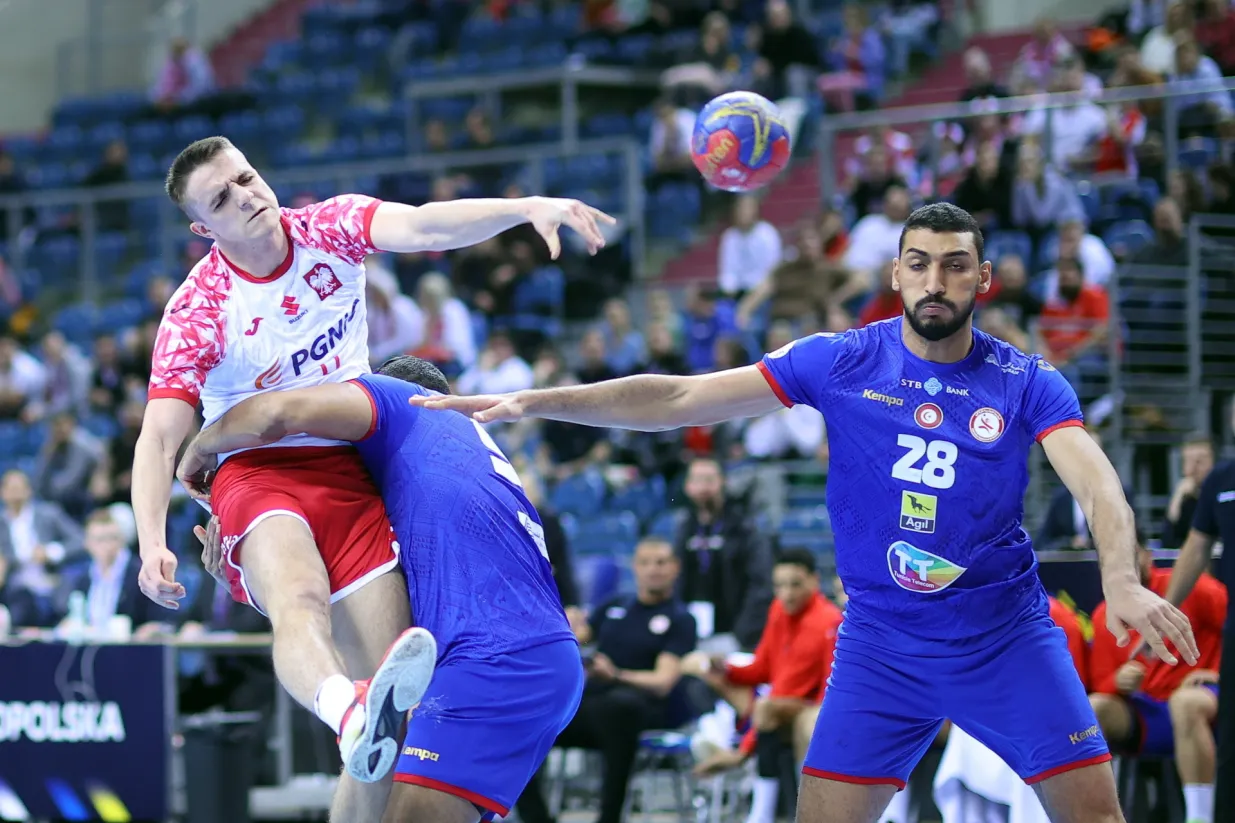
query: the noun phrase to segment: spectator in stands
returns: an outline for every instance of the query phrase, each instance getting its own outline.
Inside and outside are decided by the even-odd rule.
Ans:
[[[588,676],[578,713],[558,738],[558,746],[599,749],[605,762],[599,823],[621,823],[627,788],[642,731],[664,727],[673,722],[668,697],[680,680],[682,658],[694,649],[696,638],[695,621],[673,593],[679,567],[671,546],[660,538],[645,537],[636,548],[633,563],[636,594],[620,596],[596,608],[578,636],[581,644],[595,643],[594,652],[584,658]],[[524,823],[551,823],[538,779],[534,778],[515,806]]]
[[[1227,0],[1199,0],[1200,14],[1195,29],[1195,33],[1198,43],[1214,61],[1225,75],[1235,74],[1235,10]]]
[[[684,324],[684,354],[692,373],[711,372],[714,367],[714,355],[716,340],[732,333],[736,330],[733,301],[719,299],[724,295],[717,291],[693,285],[688,288]]]
[[[910,199],[907,189],[894,184],[885,192],[882,212],[867,215],[856,222],[850,233],[850,239],[844,263],[847,269],[862,273],[870,291],[874,290],[886,265],[899,256],[900,235],[910,211]]]
[[[883,40],[878,30],[868,24],[866,12],[863,6],[851,3],[843,6],[843,34],[829,45],[824,62],[830,71],[819,78],[818,87],[824,97],[842,111],[851,111],[858,107],[872,108],[882,96],[886,67],[886,55]]]
[[[1207,178],[1210,196],[1206,209],[1210,214],[1235,215],[1235,170],[1229,165],[1222,163],[1216,163],[1210,165],[1207,171]]]
[[[811,459],[818,453],[825,440],[823,416],[816,410],[801,403],[748,421],[743,434],[743,447],[747,456],[756,459]],[[766,351],[776,351],[792,342],[795,337],[794,328],[784,321],[777,321],[770,326],[765,347]]]
[[[766,307],[768,319],[773,322],[783,320],[803,324],[804,329],[839,325],[843,328],[850,326],[844,307],[848,302],[865,294],[870,286],[864,277],[847,269],[826,254],[823,238],[814,225],[807,224],[802,227],[786,261],[777,266],[767,278],[743,297],[737,306],[736,321],[739,328],[751,329],[754,317]]]
[[[12,156],[0,149],[0,196],[18,195],[26,191],[27,185],[23,175],[18,171]],[[0,211],[0,237],[5,242],[17,231],[33,220],[34,215],[30,213],[22,214],[20,210],[5,209]]]
[[[1192,215],[1208,212],[1205,188],[1197,174],[1190,169],[1177,168],[1168,174],[1166,192],[1174,201],[1178,205],[1182,223],[1187,224]]]
[[[214,89],[214,73],[209,61],[203,52],[183,38],[174,38],[169,45],[168,52],[150,96],[155,108],[169,114],[202,98]]]
[[[678,349],[672,333],[666,325],[658,321],[650,324],[647,328],[647,359],[635,372],[642,373],[674,375],[684,375],[690,373],[685,360]]]
[[[600,327],[604,342],[608,362],[613,371],[619,375],[630,374],[640,362],[644,360],[646,353],[643,336],[633,325],[629,303],[620,298],[612,298],[605,303],[603,311],[603,321]]]
[[[1040,549],[1047,550],[1075,549],[1082,550],[1093,548],[1092,535],[1084,512],[1080,505],[1065,487],[1060,486],[1052,494],[1039,532],[1035,538],[1035,543]],[[1087,425],[1086,429],[1094,440],[1101,446],[1103,441],[1100,431],[1093,425]],[[1131,489],[1125,486],[1125,496],[1132,498]]]
[[[1080,218],[1083,213],[1073,184],[1051,167],[1044,165],[1040,149],[1033,143],[1024,143],[1021,148],[1017,176],[1013,187],[1012,210],[1012,224],[1026,231],[1034,238],[1040,237],[1063,220]]]
[[[990,308],[999,309],[1021,332],[1028,333],[1032,324],[1042,312],[1042,301],[1029,290],[1024,262],[1018,255],[1008,254],[1000,257],[995,266],[993,289],[996,294],[984,305],[984,311]]]
[[[894,0],[881,18],[881,27],[886,35],[890,53],[888,61],[891,74],[896,77],[903,77],[908,74],[910,59],[914,53],[927,53],[933,51],[932,40],[939,17],[939,9],[936,3],[925,3],[914,0]]]
[[[423,148],[426,153],[443,153],[449,151],[451,146],[450,134],[445,122],[438,118],[432,118],[426,122],[424,130]]]
[[[101,163],[82,182],[85,187],[108,187],[128,182],[128,148],[123,140],[115,140],[106,145]],[[124,200],[100,201],[96,207],[96,228],[100,231],[125,231],[128,226],[128,201]]]
[[[2,337],[0,341],[0,419],[14,419],[20,417],[28,421],[32,419],[32,404],[36,402],[41,393],[46,380],[46,371],[37,359],[21,349],[12,337]]]
[[[909,188],[907,177],[916,177],[916,163],[910,142],[906,153],[903,145],[898,145],[897,135],[908,138],[903,133],[877,130],[862,138],[866,144],[858,146],[861,166],[848,181],[849,198],[858,219],[882,210],[883,201],[889,189],[895,187]],[[895,167],[890,158],[894,152],[898,160]],[[893,147],[889,148],[888,142],[893,142]]]
[[[52,419],[48,434],[40,450],[33,487],[36,497],[57,504],[72,517],[81,519],[93,502],[90,493],[90,481],[103,456],[102,443],[79,425],[75,416],[68,412],[57,415]]]
[[[1201,485],[1212,470],[1215,463],[1215,453],[1212,439],[1204,432],[1195,432],[1180,445],[1181,470],[1179,479],[1172,492],[1165,515],[1161,538],[1164,546],[1170,548],[1181,547],[1192,525],[1199,497]]]
[[[725,653],[754,648],[762,632],[772,597],[770,576],[771,550],[765,537],[756,529],[750,512],[742,501],[726,496],[723,468],[715,458],[697,457],[689,462],[684,490],[689,504],[674,541],[674,548],[682,570],[679,592],[683,602],[689,604],[698,622],[702,650]]]
[[[458,382],[459,394],[483,394],[513,392],[531,388],[534,379],[531,368],[516,352],[509,335],[503,331],[498,330],[491,333],[475,364],[461,375]]]
[[[881,266],[879,273],[879,286],[867,299],[858,314],[857,325],[860,328],[873,323],[901,316],[904,310],[903,299],[893,287],[893,265],[891,259]]]
[[[780,234],[772,224],[760,218],[758,199],[752,195],[744,195],[734,201],[733,224],[722,233],[718,261],[718,288],[727,295],[737,298],[759,285],[782,260],[783,250]]]
[[[978,327],[983,331],[1009,344],[1026,353],[1032,353],[1034,349],[1031,335],[1020,328],[1000,307],[989,307],[983,309],[977,319]]]
[[[527,498],[535,508],[542,525],[547,556],[562,605],[572,628],[577,634],[587,625],[587,617],[581,606],[581,599],[568,540],[560,519],[546,501],[538,471],[519,471]]]
[[[744,665],[728,664],[725,655],[694,652],[683,661],[683,673],[701,677],[736,710],[739,717],[750,718],[751,727],[736,751],[723,746],[694,767],[697,775],[713,774],[739,766],[752,754],[758,762],[749,823],[775,823],[783,752],[792,751],[792,730],[798,715],[821,702],[831,670],[837,632],[844,615],[822,595],[815,557],[805,549],[787,549],[777,557],[772,573],[775,598],[768,613],[766,626],[751,662]],[[765,696],[756,697],[754,689],[766,683],[770,688]]]
[[[1140,52],[1140,62],[1146,70],[1162,76],[1169,74],[1175,70],[1175,51],[1178,38],[1191,32],[1193,25],[1193,18],[1191,10],[1187,2],[1172,2],[1167,9],[1164,22],[1150,29],[1141,43]]]
[[[1088,168],[1093,163],[1098,142],[1108,131],[1108,118],[1102,108],[1086,100],[1075,104],[1053,107],[1049,118],[1051,163],[1062,172]],[[1038,136],[1045,143],[1048,123],[1047,108],[1039,107],[1027,113],[1021,123],[1021,134]],[[1071,93],[1084,91],[1084,72],[1065,68],[1060,70],[1051,86],[1052,92]]]
[[[102,335],[94,339],[93,367],[88,386],[88,406],[90,411],[105,414],[114,414],[128,396],[128,389],[125,372],[116,338],[112,335]]]
[[[1103,109],[1106,119],[1106,130],[1096,143],[1093,169],[1094,175],[1121,175],[1133,180],[1138,179],[1137,149],[1144,143],[1147,133],[1148,121],[1137,102],[1106,105]]]
[[[393,355],[410,352],[419,341],[418,333],[421,329],[422,322],[421,313],[412,299],[401,292],[394,274],[374,255],[366,260],[366,308],[368,312],[368,344],[371,363],[375,368]]]
[[[604,332],[599,328],[593,328],[586,331],[579,343],[579,363],[575,371],[580,383],[587,384],[610,380],[622,375],[613,366],[608,350]]]
[[[70,567],[63,576],[53,598],[53,614],[55,622],[62,623],[69,615],[70,596],[78,591],[86,595],[85,624],[93,630],[108,632],[113,618],[119,616],[129,619],[137,637],[146,637],[166,627],[170,613],[142,594],[136,581],[141,561],[125,544],[121,528],[108,509],[99,509],[86,520],[84,547],[91,560],[88,564]]]
[[[1116,262],[1110,250],[1102,239],[1086,231],[1085,222],[1079,218],[1069,218],[1061,221],[1059,225],[1059,242],[1058,257],[1072,259],[1080,261],[1086,282],[1091,285],[1099,286],[1105,289],[1115,271]],[[1053,270],[1047,273],[1045,280],[1045,297],[1049,300],[1058,296],[1058,273]]]
[[[973,214],[985,232],[1001,226],[1009,228],[1012,224],[1011,216],[1013,176],[1000,162],[1000,151],[993,142],[985,142],[978,147],[974,164],[952,194],[951,200],[958,206]]]
[[[1146,652],[1129,660],[1129,646],[1121,646],[1106,627],[1106,603],[1100,604],[1093,614],[1094,635],[1090,657],[1091,701],[1104,735],[1115,750],[1152,757],[1174,757],[1184,788],[1188,820],[1209,820],[1213,804],[1213,785],[1215,769],[1213,724],[1217,714],[1216,685],[1229,597],[1224,585],[1205,574],[1179,608],[1190,619],[1200,656],[1195,666],[1183,661],[1171,666]],[[1154,568],[1152,552],[1138,548],[1139,571],[1144,585],[1157,593],[1166,594],[1171,570]],[[1131,631],[1131,648],[1138,644],[1137,634]]]
[[[733,49],[731,28],[728,19],[723,12],[713,11],[705,16],[701,28],[700,39],[678,63],[664,73],[661,81],[667,92],[696,110],[713,97],[733,88],[741,67],[741,56]],[[658,117],[664,107],[677,112],[670,101],[662,101],[656,105]],[[693,113],[685,131],[687,142],[693,126]],[[653,158],[658,155],[653,147]],[[689,151],[685,156],[689,162]]]
[[[761,28],[752,28],[751,34],[758,57],[752,69],[757,88],[772,100],[787,97],[806,98],[812,94],[812,80],[822,65],[815,40],[807,28],[793,19],[793,13],[787,0],[768,0],[765,6],[765,21]]]
[[[1153,215],[1154,241],[1132,255],[1131,260],[1135,264],[1182,266],[1187,265],[1188,255],[1183,221],[1178,204],[1170,197],[1161,197],[1154,206]]]
[[[439,272],[427,272],[417,282],[417,300],[408,307],[413,321],[413,342],[409,353],[434,363],[452,376],[474,365],[477,356],[474,327],[470,313],[462,301],[453,296],[450,281]]]
[[[695,120],[695,113],[677,105],[668,96],[658,100],[653,107],[655,116],[651,125],[648,145],[652,168],[647,181],[648,188],[654,191],[665,183],[673,181],[689,181],[693,183],[698,179],[692,158],[691,143]]]
[[[131,486],[132,468],[137,440],[141,430],[145,406],[144,401],[128,400],[117,413],[120,427],[119,432],[107,442],[102,460],[91,481],[91,495],[96,502],[127,502],[131,500]]]
[[[33,399],[28,408],[27,420],[37,421],[62,413],[81,415],[85,413],[87,388],[90,377],[90,365],[73,346],[68,343],[60,332],[52,331],[43,338],[41,345],[41,361],[45,371],[45,380],[38,395]]]
[[[43,621],[42,612],[38,601],[31,591],[13,580],[9,573],[13,559],[0,553],[0,640],[8,633],[7,627],[32,627],[40,625]]]
[[[1222,80],[1222,71],[1212,58],[1202,54],[1196,40],[1190,36],[1180,36],[1176,46],[1174,67],[1168,76],[1168,88],[1178,90],[1180,95],[1175,98],[1179,120],[1180,136],[1211,136],[1216,128],[1232,119],[1232,105],[1230,93],[1221,88],[1208,92],[1197,92],[1185,93],[1182,89],[1191,81],[1205,81],[1218,82]]]
[[[1032,39],[1023,46],[1012,69],[1014,92],[1021,93],[1045,90],[1057,66],[1074,54],[1074,48],[1059,31],[1056,22],[1048,17],[1043,17],[1036,22]]]
[[[1058,296],[1046,301],[1041,313],[1039,324],[1047,358],[1055,367],[1072,372],[1090,366],[1102,366],[1105,358],[1104,346],[1107,339],[1110,314],[1109,297],[1103,287],[1087,282],[1083,264],[1075,258],[1062,258],[1057,262],[1058,284]]]
[[[1150,29],[1161,24],[1165,17],[1167,5],[1167,0],[1131,0],[1128,7],[1123,27],[1127,34],[1134,40],[1143,37]]]
[[[15,563],[10,572],[16,582],[39,596],[49,595],[55,583],[55,572],[65,561],[74,557],[81,549],[82,533],[80,528],[57,504],[35,499],[29,479],[24,472],[15,469],[7,471],[0,480],[0,501],[3,505],[3,525],[0,529],[0,554],[7,556]]]
[[[973,46],[964,51],[963,61],[966,83],[960,98],[961,102],[990,98],[1003,98],[1008,96],[1007,88],[995,81],[989,56],[981,47]]]
[[[646,299],[646,315],[650,324],[661,324],[669,331],[676,346],[682,342],[683,330],[683,319],[674,302],[672,295],[666,289],[654,289],[647,292]]]

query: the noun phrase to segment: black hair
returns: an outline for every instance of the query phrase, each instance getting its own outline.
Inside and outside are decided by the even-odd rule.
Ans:
[[[183,210],[186,206],[186,192],[188,179],[198,168],[210,162],[216,157],[234,146],[229,139],[219,136],[212,136],[195,141],[180,152],[169,168],[165,182],[165,191],[170,199]]]
[[[816,558],[810,551],[800,548],[788,548],[781,551],[775,559],[775,565],[793,565],[802,568],[809,574],[816,574],[818,571]]]
[[[970,233],[973,238],[979,263],[984,262],[984,239],[979,224],[970,213],[953,204],[945,202],[938,202],[923,206],[913,211],[904,223],[899,242],[899,253],[903,256],[905,239],[908,232],[917,229],[922,229],[935,233]]]
[[[450,394],[450,386],[443,372],[431,362],[411,355],[396,355],[385,361],[376,372],[381,375],[388,376],[419,385],[424,388],[446,394]]]

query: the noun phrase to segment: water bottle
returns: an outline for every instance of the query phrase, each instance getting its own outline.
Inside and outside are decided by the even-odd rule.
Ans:
[[[86,595],[80,591],[75,591],[70,594],[68,602],[68,613],[66,625],[66,641],[72,643],[81,643],[84,639],[86,628]]]

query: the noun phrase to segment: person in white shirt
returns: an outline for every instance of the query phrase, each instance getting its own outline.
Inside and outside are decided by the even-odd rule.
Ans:
[[[46,383],[46,370],[38,360],[20,348],[15,340],[9,337],[0,338],[0,418],[14,418],[20,416],[27,420],[37,409],[36,405]]]
[[[510,337],[503,331],[495,331],[490,336],[474,366],[462,374],[458,381],[458,393],[463,395],[501,393],[524,390],[532,387],[535,379],[531,366],[516,353]]]
[[[515,226],[529,222],[557,257],[562,224],[581,233],[593,254],[605,244],[597,224],[613,219],[577,201],[546,198],[460,200],[415,207],[348,194],[300,209],[282,209],[275,194],[241,152],[224,137],[195,141],[175,159],[167,177],[167,195],[191,219],[190,231],[215,243],[169,301],[155,343],[149,397],[132,471],[132,501],[138,529],[143,594],[172,609],[186,592],[175,580],[177,560],[166,544],[166,515],[177,452],[194,425],[199,400],[208,425],[243,399],[265,391],[349,380],[369,372],[364,259],[377,252],[447,251],[476,243]],[[208,491],[223,545],[225,580],[235,599],[264,609],[272,620],[274,669],[287,691],[337,732],[347,777],[374,784],[371,790],[342,793],[363,809],[335,809],[340,819],[379,819],[384,808],[403,715],[427,688],[436,658],[432,637],[411,625],[406,586],[397,570],[397,548],[377,489],[351,445],[325,438],[295,435],[264,448],[181,463],[180,482]]]
[[[442,367],[450,367],[447,374],[456,374],[457,370],[471,367],[477,358],[477,349],[471,316],[466,305],[453,295],[450,281],[442,273],[430,272],[421,276],[417,284],[417,298],[416,339],[414,345],[406,352],[430,361]]]
[[[1059,247],[1055,259],[1078,259],[1082,264],[1086,282],[1105,287],[1114,273],[1116,266],[1115,258],[1102,239],[1092,234],[1087,233],[1084,222],[1079,219],[1068,219],[1059,225]],[[1058,272],[1052,268],[1045,277],[1045,299],[1050,300],[1058,299]]]
[[[733,224],[722,233],[719,252],[718,286],[721,291],[732,296],[739,296],[759,285],[782,260],[783,253],[781,237],[777,229],[769,223],[760,219],[758,199],[752,195],[743,195],[734,202]]]
[[[371,256],[366,262],[366,307],[369,314],[368,344],[370,365],[375,367],[393,355],[406,353],[419,342],[422,323],[421,312],[412,298],[402,293],[395,275],[378,260],[376,256]]]
[[[904,224],[910,212],[910,202],[908,190],[902,186],[891,186],[885,193],[882,212],[870,214],[858,220],[850,232],[849,243],[844,260],[844,266],[852,271],[864,273],[865,280],[869,285],[868,291],[874,291],[878,285],[880,272],[889,262],[899,256],[900,237]]]

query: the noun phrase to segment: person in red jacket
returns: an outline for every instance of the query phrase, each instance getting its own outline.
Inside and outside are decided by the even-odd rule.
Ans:
[[[738,766],[753,754],[757,757],[758,773],[749,821],[773,821],[775,817],[781,754],[791,745],[795,718],[820,704],[831,669],[837,631],[844,615],[821,594],[814,555],[803,549],[789,549],[780,554],[773,569],[774,601],[752,662],[741,666],[727,664],[722,656],[686,659],[683,671],[697,672],[743,716],[750,715],[751,726],[737,750],[721,750],[706,759],[695,768],[699,774],[714,773]],[[764,684],[771,686],[765,697],[755,699],[754,688]]]
[[[1048,597],[1049,603],[1049,615],[1053,622],[1066,633],[1068,647],[1078,673],[1083,683],[1089,683],[1088,666],[1089,648],[1083,632],[1075,613],[1068,607],[1053,597]]]
[[[1090,653],[1090,700],[1109,745],[1143,755],[1174,756],[1184,786],[1212,786],[1215,764],[1213,726],[1217,716],[1217,680],[1228,595],[1225,586],[1205,574],[1180,607],[1193,626],[1200,656],[1195,667],[1182,662],[1172,667],[1142,649],[1137,635],[1122,649],[1106,628],[1105,603],[1099,605],[1092,616],[1095,634]],[[1138,554],[1143,584],[1156,593],[1165,594],[1172,571],[1154,568],[1151,552],[1141,549]]]

